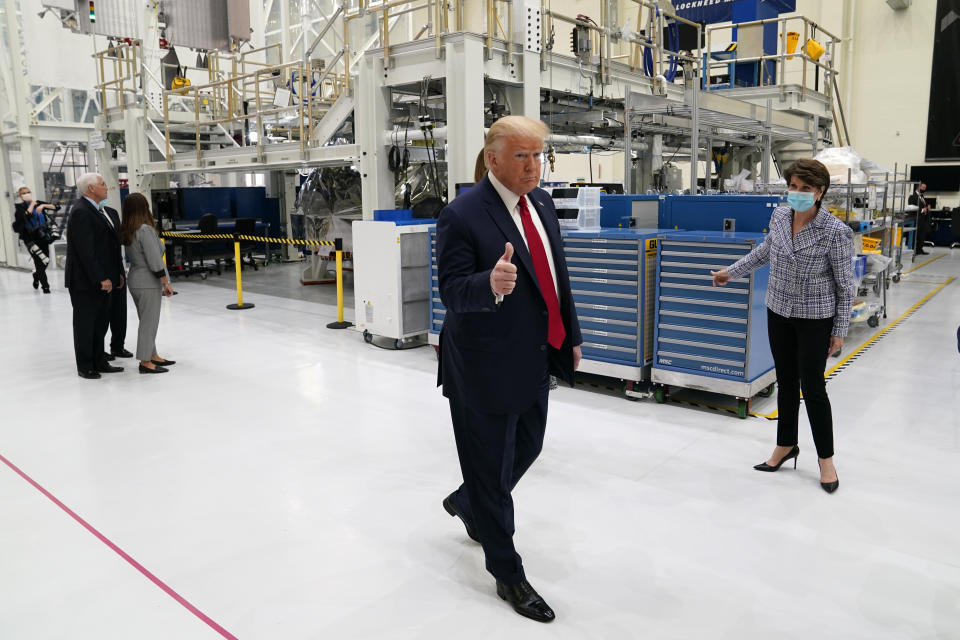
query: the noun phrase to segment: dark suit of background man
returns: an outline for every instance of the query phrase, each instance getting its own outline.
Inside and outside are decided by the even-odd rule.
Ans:
[[[111,302],[109,328],[111,337],[109,354],[106,359],[111,361],[116,357],[129,358],[134,355],[124,348],[127,325],[127,301],[126,288],[111,293]],[[104,210],[109,217],[115,229],[119,231],[121,222],[118,212],[114,208],[103,206]]]
[[[69,228],[65,282],[70,294],[73,311],[74,344],[78,374],[87,379],[101,378],[100,373],[122,372],[122,367],[111,366],[105,359],[104,340],[110,319],[111,294],[125,295],[121,246],[115,225],[101,205],[107,196],[107,188],[100,174],[84,174],[77,179],[77,190],[81,195],[72,209]]]
[[[929,252],[923,251],[923,244],[930,230],[930,216],[929,212],[930,208],[925,199],[924,194],[927,188],[925,183],[921,183],[917,185],[914,193],[908,198],[908,204],[918,206],[916,229],[915,255],[925,255]]]
[[[496,579],[498,595],[522,615],[545,623],[554,620],[554,613],[526,580],[523,564],[513,544],[514,508],[511,492],[541,451],[547,418],[549,378],[552,374],[571,385],[580,357],[581,338],[564,257],[557,216],[550,195],[538,188],[543,144],[550,130],[541,122],[519,116],[508,116],[494,123],[485,139],[487,177],[442,210],[437,227],[438,288],[447,312],[440,339],[440,366],[438,381],[449,401],[463,484],[442,502],[448,514],[462,518],[468,535],[482,544],[488,570]]]

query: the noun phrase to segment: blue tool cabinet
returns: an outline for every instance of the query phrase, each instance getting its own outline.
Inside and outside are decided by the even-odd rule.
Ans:
[[[443,324],[445,313],[445,309],[440,298],[437,265],[437,248],[436,227],[434,224],[429,231],[430,263],[429,274],[430,272],[430,305],[429,309],[430,319],[428,334],[428,342],[435,346],[439,345],[439,335]]]
[[[626,392],[631,392],[633,383],[649,379],[649,368],[653,355],[652,321],[654,307],[657,230],[614,230],[598,231],[567,231],[562,233],[564,253],[570,277],[572,291],[583,339],[580,371],[623,379],[627,384]]]
[[[730,281],[725,287],[713,287],[710,272],[729,266],[748,253],[763,240],[764,235],[755,233],[718,233],[692,231],[661,234],[657,262],[657,300],[655,316],[655,351],[651,374],[657,402],[663,402],[669,386],[691,388],[735,396],[738,400],[738,416],[746,417],[750,398],[765,390],[771,391],[776,377],[768,343],[765,299],[770,267],[765,266],[749,275]]]

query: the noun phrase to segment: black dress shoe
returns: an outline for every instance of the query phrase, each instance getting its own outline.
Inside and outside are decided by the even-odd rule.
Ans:
[[[109,364],[105,362],[96,367],[96,371],[103,373],[114,373],[123,371],[123,367],[115,366]]]
[[[464,525],[468,536],[473,540],[479,543],[480,541],[479,537],[473,524],[467,521],[459,511],[453,501],[453,493],[443,500],[443,507],[450,516],[455,516],[460,518]]]
[[[838,489],[839,485],[839,479],[831,482],[820,482],[820,485],[823,490],[829,494],[833,493]],[[818,466],[820,466],[819,458],[818,460]]]
[[[497,581],[497,594],[504,600],[510,603],[518,614],[540,622],[549,623],[555,619],[555,613],[525,579],[517,585],[507,585]]]
[[[759,471],[770,472],[777,472],[783,464],[790,459],[794,459],[794,468],[796,469],[797,460],[799,453],[799,449],[798,445],[796,445],[775,465],[770,465],[765,462],[755,465],[754,469]]]
[[[78,376],[87,379],[99,379],[103,376],[95,370],[78,370]]]
[[[50,294],[51,292],[52,291],[48,288],[43,288],[43,293],[46,294]]]
[[[111,354],[116,357],[125,358],[131,358],[134,354],[130,352],[122,348],[118,350],[111,350]]]
[[[161,366],[156,366],[152,369],[141,364],[139,366],[139,373],[144,374],[156,374],[165,373],[169,370]]]
[[[35,271],[32,275],[33,275],[33,287],[35,290],[39,288],[40,284],[38,275]]]
[[[103,355],[103,359],[106,361],[111,362],[115,360],[114,356],[110,354],[105,352]]]
[[[151,362],[155,365],[160,366],[164,366],[164,367],[176,364],[176,361],[168,360],[159,361],[157,360],[151,360]]]

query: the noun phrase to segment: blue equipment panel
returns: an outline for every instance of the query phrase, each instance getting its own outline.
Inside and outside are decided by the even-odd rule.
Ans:
[[[605,228],[631,228],[631,219],[634,215],[637,202],[645,202],[655,203],[659,206],[659,195],[629,194],[602,194],[600,198],[601,212],[600,227]],[[650,224],[645,226],[652,226],[654,221],[650,220]]]
[[[641,368],[650,363],[653,355],[653,339],[652,324],[655,293],[654,280],[656,260],[657,231],[649,229],[596,231],[562,231],[564,253],[570,277],[572,291],[583,340],[581,347],[584,360]]]
[[[767,233],[769,229],[769,221],[774,209],[783,202],[778,196],[742,195],[667,195],[662,197],[659,215],[658,226],[662,229],[695,229],[721,232],[730,230],[724,228],[724,221],[731,218],[735,221],[734,232]]]
[[[715,233],[694,231],[661,234],[657,270],[658,291],[656,308],[654,369],[748,383],[773,370],[773,362],[768,343],[765,299],[770,267],[765,266],[744,277],[732,280],[725,287],[713,287],[710,272],[729,266],[748,253],[763,240],[763,234],[743,233]]]

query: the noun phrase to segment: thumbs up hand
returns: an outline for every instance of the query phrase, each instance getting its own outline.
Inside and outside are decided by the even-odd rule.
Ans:
[[[491,288],[496,295],[509,295],[514,289],[516,284],[517,274],[517,267],[511,263],[513,255],[513,245],[507,241],[504,253],[497,262],[490,273],[490,282]]]

